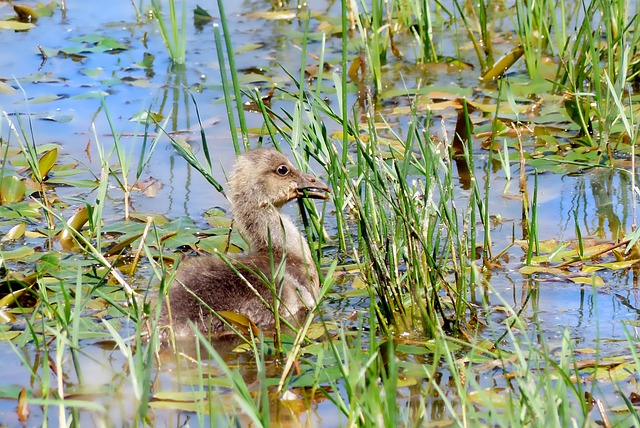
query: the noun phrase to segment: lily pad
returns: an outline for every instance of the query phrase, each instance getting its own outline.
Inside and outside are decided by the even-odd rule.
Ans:
[[[26,186],[23,181],[19,178],[15,176],[9,176],[2,178],[0,185],[0,203],[3,205],[21,201],[23,199],[26,192]]]
[[[16,21],[0,21],[0,30],[25,31],[35,27],[36,26],[32,23],[27,23]]]
[[[0,251],[0,262],[5,262],[9,260],[19,260],[29,256],[35,253],[35,249],[31,247],[27,246],[23,246],[14,250]]]

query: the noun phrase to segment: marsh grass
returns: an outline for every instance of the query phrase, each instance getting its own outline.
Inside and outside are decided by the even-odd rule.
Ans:
[[[187,5],[186,1],[182,1],[182,8],[180,22],[177,14],[176,5],[176,0],[168,0],[169,12],[169,18],[168,23],[165,19],[163,13],[161,0],[151,0],[151,7],[162,37],[165,46],[174,65],[179,66],[184,66],[186,59],[186,55]]]
[[[416,109],[408,119],[408,130],[391,145],[381,139],[373,109],[364,124],[349,118],[345,95],[347,91],[344,75],[333,75],[337,88],[338,107],[336,111],[290,75],[297,93],[286,93],[295,101],[291,111],[277,111],[261,102],[260,93],[251,91],[245,93],[261,110],[265,127],[259,143],[267,139],[279,147],[284,140],[303,170],[317,163],[327,172],[326,178],[334,190],[333,202],[338,226],[338,249],[355,255],[359,273],[368,285],[369,303],[368,313],[359,315],[355,331],[368,330],[368,334],[352,334],[341,328],[337,336],[328,336],[324,352],[311,352],[312,388],[322,390],[345,418],[345,425],[365,425],[374,420],[385,426],[419,424],[429,419],[424,410],[430,405],[424,397],[432,392],[441,400],[447,415],[456,425],[485,424],[500,426],[562,426],[577,420],[581,425],[593,417],[607,418],[607,414],[593,415],[584,389],[574,378],[581,376],[571,338],[565,333],[559,353],[522,333],[529,329],[520,314],[505,303],[510,315],[507,325],[488,324],[505,342],[481,347],[467,321],[477,315],[467,300],[470,292],[483,283],[482,266],[490,265],[492,244],[489,222],[489,192],[473,175],[474,152],[468,147],[456,157],[447,144],[435,145],[426,132],[417,126]],[[398,356],[397,337],[408,332],[416,337],[430,338],[431,364],[422,365],[421,383],[411,392],[418,397],[406,409],[399,410],[397,392],[410,370]],[[260,378],[260,392],[250,395],[238,373],[224,369],[241,412],[257,424],[265,424],[269,419],[265,402],[267,378]],[[523,235],[528,241],[527,261],[539,252],[537,199],[538,183],[535,172],[532,190],[521,180],[523,199]],[[467,205],[462,207],[454,194],[452,165],[462,162],[470,172],[472,185]],[[480,361],[497,363],[510,377],[500,388],[487,388],[475,380],[483,365]],[[382,32],[361,36],[372,68],[372,82],[377,87],[376,68],[384,54]],[[524,52],[530,72],[534,74],[546,45],[537,45],[530,40]],[[539,9],[532,21],[522,22],[522,34],[530,34],[550,20],[549,10]],[[448,375],[457,392],[453,400],[436,379],[442,363],[449,367]],[[373,5],[369,19],[361,19],[359,30],[365,33],[381,23],[380,5]],[[482,9],[478,15],[484,40],[490,36],[488,10]],[[511,160],[505,143],[500,158],[506,177],[510,177]],[[258,371],[262,373],[263,351],[251,341]],[[286,371],[280,381],[279,392],[296,385],[296,377],[286,378]],[[485,260],[478,264],[474,251],[477,238],[483,243]],[[328,135],[328,121],[342,127],[342,138]],[[335,361],[337,374],[322,377],[328,361]],[[288,362],[304,354],[304,341],[299,341],[301,353],[288,354]],[[224,367],[225,361],[215,356],[215,349],[209,348],[208,352]],[[238,94],[225,93],[228,107]],[[314,224],[315,232],[322,238],[321,228]],[[331,387],[324,390],[321,378]],[[348,61],[343,50],[343,66]],[[345,230],[355,226],[355,233]]]

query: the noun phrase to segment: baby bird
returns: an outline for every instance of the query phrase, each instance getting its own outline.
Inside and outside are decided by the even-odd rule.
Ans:
[[[169,291],[169,307],[163,307],[162,325],[172,325],[177,337],[192,335],[191,320],[203,334],[221,335],[226,329],[223,322],[209,310],[235,312],[247,317],[260,327],[274,324],[274,296],[267,283],[275,285],[279,301],[279,311],[282,316],[289,317],[314,306],[318,297],[319,277],[306,240],[288,217],[280,212],[283,205],[297,198],[306,198],[328,199],[329,188],[324,182],[295,168],[286,157],[275,149],[261,148],[249,152],[239,157],[234,167],[229,184],[234,224],[250,246],[248,253],[244,256],[223,258],[219,255],[194,257],[186,260],[180,266]],[[278,269],[282,262],[285,270]]]

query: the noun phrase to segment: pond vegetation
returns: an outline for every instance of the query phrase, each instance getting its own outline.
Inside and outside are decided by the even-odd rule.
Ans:
[[[630,426],[639,425],[637,269],[640,261],[635,153],[640,127],[640,2],[622,1],[425,2],[412,0],[288,3],[250,1],[203,4],[154,1],[117,2],[107,11],[90,4],[3,4],[0,37],[14,49],[3,53],[0,98],[2,104],[0,198],[0,354],[5,362],[0,390],[0,425],[138,425],[517,426]],[[183,255],[242,252],[248,249],[226,212],[225,178],[236,155],[264,144],[282,150],[303,170],[319,175],[332,189],[330,202],[300,201],[297,208],[321,277],[321,302],[298,324],[263,332],[242,314],[221,314],[236,329],[237,340],[213,341],[194,330],[193,340],[162,346],[158,334],[162,302]]]

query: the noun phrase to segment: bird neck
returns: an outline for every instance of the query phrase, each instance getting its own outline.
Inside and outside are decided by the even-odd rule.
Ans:
[[[258,209],[242,209],[242,207],[235,207],[234,220],[240,232],[250,245],[252,253],[270,251],[273,255],[279,258],[284,255],[297,257],[306,263],[309,267],[313,266],[313,261],[309,247],[305,239],[289,217],[281,213],[277,207],[271,205],[262,207]]]

